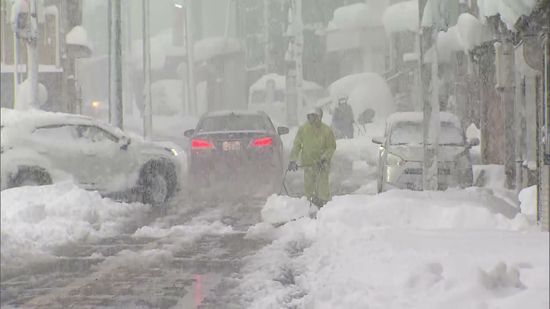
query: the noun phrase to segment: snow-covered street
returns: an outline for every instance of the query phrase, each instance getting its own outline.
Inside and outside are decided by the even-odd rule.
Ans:
[[[523,213],[484,188],[435,192],[391,191],[377,195],[352,194],[339,196],[318,212],[316,221],[307,217],[309,204],[306,200],[274,195],[268,199],[194,204],[183,196],[171,202],[165,216],[147,205],[117,203],[78,188],[69,181],[49,186],[15,188],[2,191],[2,308],[48,308],[61,307],[98,308],[438,308],[517,308],[526,304],[528,308],[548,308],[549,234],[539,230],[526,208]]]

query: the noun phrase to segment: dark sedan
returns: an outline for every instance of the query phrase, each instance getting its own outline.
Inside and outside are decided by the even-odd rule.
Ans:
[[[215,112],[206,114],[199,120],[196,129],[186,131],[185,136],[189,138],[189,169],[190,183],[195,192],[207,190],[234,196],[251,195],[265,195],[278,192],[281,186],[284,169],[283,145],[279,135],[288,134],[288,128],[284,127],[275,128],[267,115],[261,112],[233,111],[226,112]]]

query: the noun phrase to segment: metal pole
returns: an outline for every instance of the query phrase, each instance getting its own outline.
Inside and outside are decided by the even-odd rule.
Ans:
[[[38,70],[39,68],[38,63],[39,63],[37,47],[38,37],[37,10],[36,4],[36,0],[30,0],[30,35],[27,40],[27,65],[28,77],[30,85],[30,105],[35,108],[38,108],[40,105],[38,101]]]
[[[110,120],[111,124],[122,129],[123,127],[123,113],[122,90],[122,58],[121,15],[121,0],[113,0],[109,2],[111,14],[110,31],[110,54],[109,52],[110,60],[110,109]]]
[[[295,44],[296,78],[296,99],[295,115],[299,114],[298,113],[298,106],[302,106],[303,98],[303,65],[302,61],[304,40],[303,35],[302,5],[302,0],[296,0],[296,8],[295,29],[296,33],[295,40],[296,46]]]
[[[149,12],[150,4],[149,0],[142,0],[143,16],[143,63],[144,85],[144,107],[143,120],[144,138],[151,141],[153,128],[152,123],[152,109],[151,86],[151,68],[150,45],[150,16]]]
[[[263,12],[264,26],[264,58],[265,74],[269,73],[271,69],[270,66],[270,50],[269,43],[270,39],[269,32],[269,0],[263,0],[263,4],[264,8]]]
[[[287,125],[294,126],[298,124],[297,115],[297,93],[296,84],[297,75],[296,50],[296,26],[295,28],[296,19],[296,0],[294,0],[289,9],[291,10],[289,16],[290,17],[289,24],[292,25],[293,33],[290,39],[288,49],[285,58],[287,69],[285,81],[286,97],[286,115]]]
[[[15,32],[13,34],[13,44],[14,62],[13,83],[13,109],[17,108],[16,107],[17,98],[19,81],[19,45],[17,36]]]
[[[192,0],[187,0],[185,9],[186,11],[186,35],[187,57],[187,65],[189,101],[189,108],[191,116],[198,116],[198,108],[196,98],[196,87],[194,73],[194,48],[193,31],[192,8]]]

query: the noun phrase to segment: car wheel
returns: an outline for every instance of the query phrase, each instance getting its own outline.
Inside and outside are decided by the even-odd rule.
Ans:
[[[10,179],[10,183],[8,187],[34,186],[38,186],[52,184],[52,180],[49,174],[43,168],[37,167],[19,167],[17,174]]]
[[[168,182],[164,174],[158,171],[154,171],[150,170],[144,177],[142,181],[143,198],[143,202],[155,206],[161,205],[168,200],[169,196],[169,187]]]

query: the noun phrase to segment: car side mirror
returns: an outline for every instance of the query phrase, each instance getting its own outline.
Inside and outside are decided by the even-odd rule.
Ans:
[[[480,141],[479,138],[475,137],[473,138],[472,138],[468,141],[468,145],[470,148],[476,146],[480,145]]]
[[[373,139],[372,137],[372,142],[376,144],[382,145],[384,142],[382,138],[380,137],[374,137]]]
[[[131,139],[125,136],[121,138],[120,142],[121,144],[120,149],[123,150],[127,150],[129,145],[131,144]]]
[[[284,135],[289,133],[289,128],[287,127],[278,127],[277,130],[278,135]]]
[[[187,130],[184,132],[184,136],[188,138],[190,138],[194,135],[195,131],[194,129],[189,129],[191,130]]]

